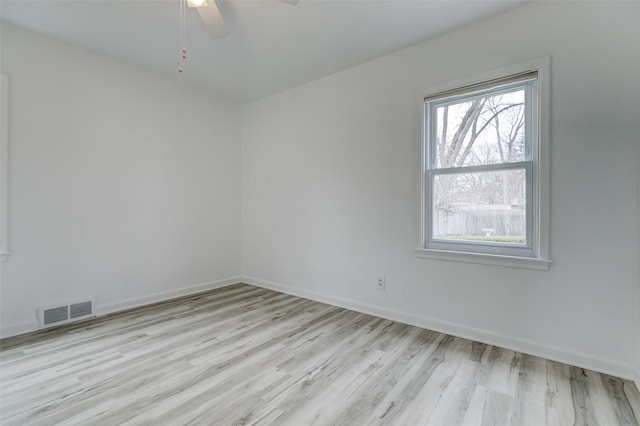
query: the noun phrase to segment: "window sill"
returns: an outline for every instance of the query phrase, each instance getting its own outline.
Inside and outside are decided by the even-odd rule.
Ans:
[[[12,252],[0,252],[0,263],[3,263],[7,261],[11,253]]]
[[[451,251],[428,249],[416,249],[415,253],[418,258],[425,258],[438,260],[462,262],[497,266],[544,271],[549,270],[551,260],[538,258],[530,258],[499,255]]]

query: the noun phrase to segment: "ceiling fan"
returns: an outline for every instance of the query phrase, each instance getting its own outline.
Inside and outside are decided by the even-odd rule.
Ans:
[[[221,38],[226,36],[229,34],[221,14],[214,0],[187,0],[187,6],[190,8],[196,8],[200,17],[208,32],[211,38]],[[299,0],[278,0],[291,5],[296,5]]]

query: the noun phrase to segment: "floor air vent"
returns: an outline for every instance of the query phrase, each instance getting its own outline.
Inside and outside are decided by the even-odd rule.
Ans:
[[[38,320],[40,329],[60,325],[95,316],[94,311],[94,302],[92,298],[63,305],[42,307],[38,308]]]

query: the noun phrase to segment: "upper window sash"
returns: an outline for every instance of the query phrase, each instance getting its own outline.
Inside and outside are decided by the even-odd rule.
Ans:
[[[426,152],[427,156],[425,164],[427,169],[447,168],[437,164],[437,127],[437,109],[454,105],[464,102],[471,102],[476,100],[499,96],[520,90],[524,90],[524,140],[525,148],[523,160],[530,160],[537,161],[534,145],[537,138],[537,99],[536,95],[537,89],[537,72],[529,72],[480,84],[438,93],[424,97],[424,115]],[[502,164],[500,161],[490,164]]]

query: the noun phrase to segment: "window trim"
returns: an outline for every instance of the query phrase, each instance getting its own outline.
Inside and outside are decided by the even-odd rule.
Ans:
[[[528,72],[494,80],[475,86],[469,86],[425,98],[424,105],[425,134],[423,134],[426,158],[427,189],[433,189],[435,175],[491,172],[524,169],[526,174],[526,245],[515,245],[485,242],[457,241],[434,238],[433,233],[433,220],[425,221],[424,248],[488,254],[499,254],[520,257],[534,257],[537,250],[537,241],[536,237],[537,217],[536,200],[533,196],[538,190],[533,178],[533,172],[537,163],[536,150],[532,149],[537,146],[537,132],[532,123],[537,123],[537,111],[533,110],[532,101],[537,106],[537,72]],[[456,104],[512,92],[518,90],[525,90],[525,159],[516,163],[498,163],[482,165],[439,168],[436,164],[436,147],[432,142],[427,150],[427,139],[431,141],[436,139],[436,129],[432,126],[434,118],[433,114],[435,109]],[[425,197],[425,212],[432,220],[433,208],[433,197]]]
[[[11,254],[8,248],[8,176],[9,176],[8,169],[8,139],[9,135],[8,131],[9,123],[8,121],[9,115],[8,111],[9,107],[8,99],[9,93],[9,78],[5,75],[0,73],[0,169],[0,262],[6,262]]]
[[[549,190],[549,153],[550,139],[549,135],[550,99],[550,57],[547,56],[479,74],[443,84],[432,86],[420,91],[421,139],[420,200],[420,224],[419,245],[415,252],[417,257],[425,258],[541,270],[548,270],[550,265],[549,250],[550,225]],[[467,243],[462,244],[446,243],[447,249],[436,243],[427,248],[428,237],[431,224],[427,223],[427,190],[430,186],[433,175],[427,164],[431,156],[427,151],[426,138],[427,124],[426,120],[425,101],[431,99],[454,97],[473,89],[482,90],[501,81],[508,83],[509,78],[520,78],[531,73],[537,73],[537,81],[533,89],[537,91],[537,113],[538,126],[532,126],[533,136],[539,138],[536,148],[524,163],[537,161],[537,167],[531,167],[531,182],[527,186],[537,187],[537,191],[527,192],[527,202],[532,201],[532,209],[537,215],[537,220],[527,232],[531,234],[531,247],[527,253],[515,255],[511,249],[508,253],[490,253],[464,250],[474,245]],[[499,169],[505,169],[505,165],[501,163]],[[488,166],[481,166],[484,170]]]

